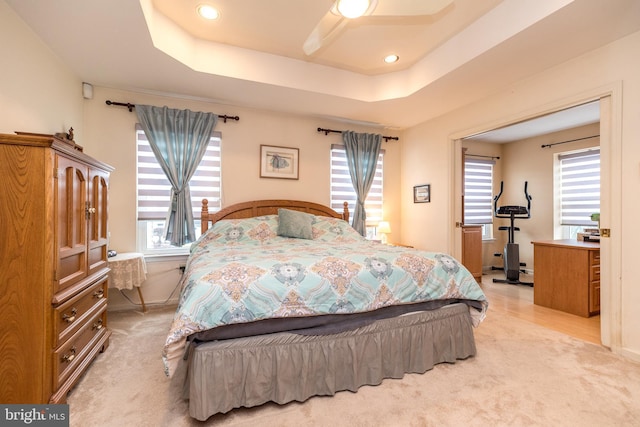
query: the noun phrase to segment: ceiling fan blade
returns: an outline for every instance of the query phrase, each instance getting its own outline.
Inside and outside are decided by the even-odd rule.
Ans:
[[[304,43],[303,48],[306,55],[311,55],[334,38],[347,23],[347,19],[329,10],[315,27]]]
[[[370,16],[410,16],[431,15],[436,13],[443,9],[453,2],[453,0],[378,0],[378,4]]]

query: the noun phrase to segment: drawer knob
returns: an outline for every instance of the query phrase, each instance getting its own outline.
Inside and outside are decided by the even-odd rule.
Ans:
[[[103,298],[104,296],[104,288],[103,290],[102,288],[97,291],[93,293],[93,297],[99,299]]]
[[[86,201],[88,202],[85,202],[85,217],[86,219],[90,219],[91,218],[91,214],[95,214],[96,212],[96,208],[90,206],[90,202]]]
[[[103,325],[103,323],[102,319],[99,319],[97,322],[93,323],[92,328],[94,330],[98,330],[102,329]]]
[[[77,312],[77,310],[74,306],[71,311],[71,315],[66,313],[62,315],[62,319],[68,323],[71,323],[75,321]]]
[[[76,347],[74,346],[70,349],[69,353],[62,356],[62,362],[70,362],[75,358],[76,354]]]

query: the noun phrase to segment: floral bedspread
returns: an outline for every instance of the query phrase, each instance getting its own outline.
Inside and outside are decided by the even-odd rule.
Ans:
[[[457,260],[445,254],[427,252],[401,247],[388,246],[366,240],[342,220],[316,216],[313,220],[313,240],[278,237],[278,215],[270,215],[248,219],[219,221],[193,244],[183,278],[179,304],[163,350],[165,373],[170,377],[183,353],[189,334],[228,324],[249,322],[269,318],[371,311],[385,306],[433,300],[456,299],[477,301],[482,309],[470,308],[475,326],[483,319],[488,305],[485,296],[473,277]]]

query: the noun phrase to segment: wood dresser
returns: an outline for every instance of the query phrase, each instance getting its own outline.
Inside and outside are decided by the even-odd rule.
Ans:
[[[32,404],[65,403],[67,393],[97,355],[108,346],[110,333],[107,328],[107,298],[108,282],[107,245],[108,241],[107,210],[109,176],[113,168],[86,155],[71,141],[61,137],[35,134],[0,135],[0,276],[0,403]]]
[[[591,316],[600,313],[600,247],[598,242],[585,242],[567,239],[563,240],[537,241],[532,242],[534,246],[534,304],[543,306],[584,317]]]

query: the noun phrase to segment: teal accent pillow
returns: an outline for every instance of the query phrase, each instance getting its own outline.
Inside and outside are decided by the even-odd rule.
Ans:
[[[304,239],[313,239],[312,225],[313,219],[313,215],[297,211],[285,209],[278,209],[278,235],[284,237],[288,237]]]

